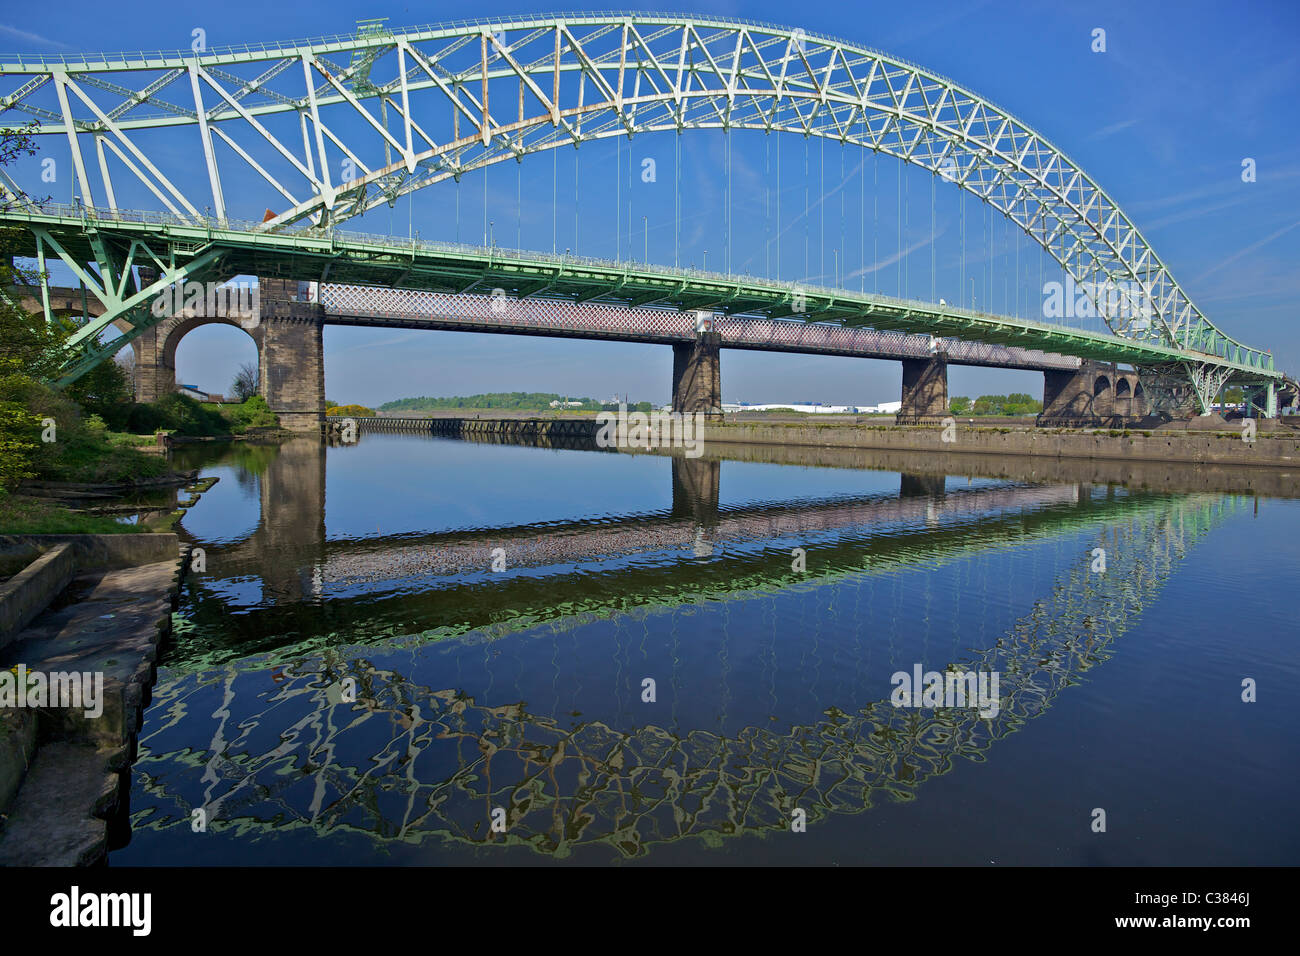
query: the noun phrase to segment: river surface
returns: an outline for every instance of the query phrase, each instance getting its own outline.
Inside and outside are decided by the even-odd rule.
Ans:
[[[1300,560],[1300,500],[1217,490],[1171,491],[1157,484],[988,473],[931,456],[778,465],[751,448],[700,459],[463,441],[414,435],[366,434],[354,445],[328,447],[310,440],[179,449],[176,462],[220,479],[182,519],[178,530],[202,552],[186,581],[144,721],[130,792],[130,840],[111,854],[113,864],[1134,864],[1294,864],[1300,856],[1295,597]],[[900,700],[901,677],[934,671],[998,677],[994,708],[955,698]]]

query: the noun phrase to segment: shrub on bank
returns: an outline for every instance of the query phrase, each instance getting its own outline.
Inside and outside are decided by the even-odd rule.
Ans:
[[[228,434],[227,422],[214,406],[202,403],[189,396],[174,392],[152,403],[134,405],[128,420],[128,430],[137,433],[155,433],[159,431],[168,431],[188,437],[207,437]]]
[[[110,438],[105,422],[97,415],[86,416],[76,402],[60,392],[23,375],[0,375],[0,408],[12,426],[0,438],[0,444],[18,447],[18,454],[5,453],[3,484],[10,488],[22,477],[45,481],[115,482],[160,475],[167,471],[166,462],[159,457],[118,445]]]
[[[357,404],[340,405],[334,404],[327,405],[326,414],[329,417],[375,417],[376,413],[373,409]]]
[[[134,405],[128,420],[128,430],[138,434],[152,434],[163,430],[185,437],[212,437],[241,434],[250,429],[279,427],[278,419],[261,396],[253,396],[245,402],[219,405],[201,402],[188,395],[173,393],[155,402]]]
[[[221,411],[230,423],[231,432],[241,434],[251,429],[276,428],[279,426],[278,418],[271,410],[264,399],[259,395],[254,395],[241,404],[222,405]]]

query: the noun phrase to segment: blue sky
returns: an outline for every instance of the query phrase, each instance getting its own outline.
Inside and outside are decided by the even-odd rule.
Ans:
[[[1282,368],[1300,372],[1300,335],[1295,318],[1300,291],[1300,133],[1295,122],[1300,76],[1300,6],[1293,3],[1131,3],[810,4],[682,2],[631,9],[682,9],[788,24],[884,50],[950,77],[1021,118],[1069,154],[1124,208],[1203,311],[1231,336],[1274,352]],[[939,194],[931,219],[930,180],[886,158],[874,165],[831,144],[812,143],[804,179],[805,142],[785,136],[783,177],[773,182],[773,146],[757,133],[732,138],[734,268],[773,273],[772,210],[778,191],[783,205],[783,278],[833,281],[837,248],[844,284],[929,298],[929,293],[1029,313],[1040,285],[1035,251],[1006,230],[1004,220],[988,223],[978,203],[967,204],[966,289],[956,269],[962,201],[952,186]],[[666,400],[672,359],[666,347],[499,336],[331,328],[326,331],[329,398],[374,404],[406,395],[529,390]],[[487,208],[498,244],[550,249],[552,236],[586,254],[635,256],[673,262],[673,185],[662,174],[657,189],[630,189],[615,206],[617,179],[647,156],[672,169],[674,139],[663,133],[617,147],[605,141],[577,158],[584,186],[575,206],[573,151],[557,153],[558,212],[552,207],[550,156],[529,156],[522,169],[495,166],[486,173]],[[238,1],[221,5],[137,2],[126,17],[100,4],[60,2],[56,15],[15,10],[0,15],[0,50],[43,52],[188,48],[192,28],[202,26],[210,45],[350,32],[358,15],[387,18],[392,27],[467,16],[466,10],[402,3],[256,4]],[[896,399],[901,373],[896,363],[772,354],[724,352],[724,400],[874,402]],[[678,240],[681,262],[722,266],[724,137],[702,132],[681,137],[683,218]],[[452,188],[363,222],[366,231],[406,233],[408,216],[423,237],[482,239],[485,186],[482,174],[461,182],[459,223]],[[251,342],[234,328],[208,327],[190,334],[178,351],[179,378],[216,392],[226,387],[238,363],[254,358]],[[952,369],[951,392],[1041,391],[1039,374]],[[472,11],[477,16],[554,11],[555,5],[486,1]],[[1107,52],[1091,52],[1092,30],[1106,29]],[[1244,157],[1257,163],[1257,181],[1241,182]],[[860,242],[857,206],[867,209],[868,231]],[[908,202],[902,224],[895,213],[900,185]]]

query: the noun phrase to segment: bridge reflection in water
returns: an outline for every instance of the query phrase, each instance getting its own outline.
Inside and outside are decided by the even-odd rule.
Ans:
[[[1060,692],[1109,657],[1193,543],[1241,501],[1217,494],[1174,496],[1004,482],[955,489],[936,477],[903,473],[896,496],[831,497],[719,507],[719,461],[674,459],[672,509],[622,518],[332,541],[324,534],[325,452],[311,441],[284,445],[260,477],[261,523],[247,539],[208,548],[208,566],[229,577],[261,576],[264,600],[216,628],[229,611],[209,579],[191,578],[179,618],[180,639],[164,662],[142,736],[132,799],[136,834],[190,828],[192,809],[205,808],[211,830],[248,840],[305,833],[320,840],[363,834],[383,844],[523,845],[556,858],[603,844],[617,857],[641,857],[663,842],[788,831],[795,808],[810,821],[864,811],[882,799],[910,799],[925,780],[988,753],[993,743],[1043,714]],[[974,636],[945,635],[927,587],[940,570],[954,566],[968,585],[1004,573],[1006,560],[1029,560],[1035,570],[1029,608]],[[1001,707],[991,720],[968,708],[913,710],[890,705],[888,677],[920,660],[928,668],[1000,672]],[[789,631],[759,607],[802,592],[822,608]],[[602,687],[596,716],[565,710],[561,702],[581,654],[581,684]],[[660,705],[640,703],[641,677],[656,676]],[[592,656],[603,640],[578,639],[603,623],[619,638]],[[487,571],[495,547],[509,554],[510,575]],[[1094,547],[1107,549],[1106,573],[1091,570]],[[806,549],[807,572],[791,570],[794,547]],[[908,575],[917,593],[900,601],[897,582]],[[505,810],[506,832],[491,829],[492,809]],[[791,702],[789,690],[807,685],[812,701]],[[355,680],[356,702],[342,699],[345,679]],[[853,594],[852,614],[835,606]],[[709,677],[692,673],[707,658]],[[690,701],[711,689],[708,705]]]

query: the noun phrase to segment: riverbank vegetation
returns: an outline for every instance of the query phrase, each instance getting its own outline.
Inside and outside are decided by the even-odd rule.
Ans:
[[[467,396],[404,398],[379,405],[380,412],[416,414],[437,410],[510,411],[552,411],[561,409],[586,411],[617,410],[618,403],[603,402],[587,397],[567,396],[556,393],[511,392],[507,393],[486,393]],[[629,409],[638,410],[642,405],[647,412],[651,407],[649,402],[629,404]]]
[[[43,314],[28,313],[22,301],[22,291],[40,283],[40,275],[14,264],[24,238],[15,228],[0,228],[0,532],[70,532],[132,529],[108,517],[78,513],[50,498],[25,494],[22,482],[40,482],[42,492],[59,483],[129,488],[167,476],[170,468],[156,441],[158,431],[187,436],[230,436],[279,426],[275,416],[258,395],[233,405],[207,405],[179,393],[150,404],[135,403],[129,373],[117,361],[105,360],[62,389],[51,386],[66,358],[67,342],[80,326],[74,318],[48,322]],[[29,138],[17,131],[3,131],[0,165],[30,150]]]
[[[327,400],[325,413],[327,417],[375,417],[376,413],[374,409],[358,404],[347,404],[343,405]]]

